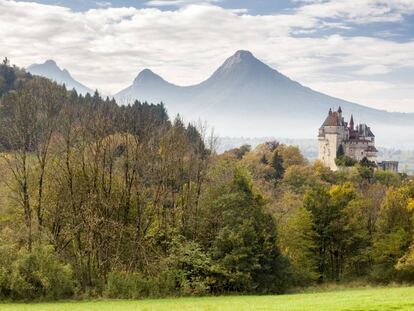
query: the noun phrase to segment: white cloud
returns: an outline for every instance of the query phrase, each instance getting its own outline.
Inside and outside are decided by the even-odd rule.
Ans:
[[[64,7],[0,0],[0,28],[2,32],[0,39],[0,56],[7,56],[20,67],[50,59],[56,60],[60,66],[69,69],[75,78],[92,88],[97,88],[106,93],[113,93],[130,84],[141,69],[150,68],[171,82],[184,85],[201,81],[206,78],[229,56],[239,49],[249,49],[261,59],[296,80],[312,86],[321,81],[328,81],[322,89],[333,95],[339,84],[327,83],[333,80],[359,80],[362,75],[367,76],[389,72],[402,67],[414,67],[414,42],[398,43],[383,38],[331,36],[322,37],[306,36],[326,27],[347,27],[338,22],[331,26],[306,10],[288,14],[260,15],[256,16],[243,12],[228,10],[212,5],[186,5],[174,11],[162,11],[156,8],[101,8],[78,13]],[[342,94],[344,98],[361,102],[368,97],[358,93],[356,89],[350,88]],[[394,102],[402,102],[408,98],[406,89],[401,89]],[[389,89],[374,89],[373,93],[379,98],[384,98]],[[408,10],[414,1],[395,0],[402,9],[405,4]],[[325,5],[326,1],[305,6]],[[323,9],[319,15],[329,15]],[[367,84],[365,89],[371,89],[372,84]],[[301,38],[295,37],[296,33],[301,33]],[[399,108],[406,110],[407,104]],[[356,13],[359,19],[365,18]],[[414,110],[414,102],[410,109]]]
[[[374,75],[385,74],[390,72],[390,68],[386,66],[382,65],[370,65],[356,71],[355,72],[356,74],[361,75]]]
[[[108,7],[112,6],[112,3],[108,1],[96,1],[95,4],[99,7]]]
[[[325,81],[310,83],[311,87],[317,90],[338,98],[346,98],[350,101],[358,102],[358,103],[375,108],[391,111],[397,111],[414,112],[414,90],[411,85],[405,84],[398,84],[380,81],[359,80],[343,81]],[[405,94],[402,96],[401,92]]]
[[[204,4],[221,2],[221,0],[151,0],[146,3],[146,4],[150,6],[184,6],[192,4]]]
[[[362,24],[376,22],[391,22],[402,21],[405,15],[414,13],[414,1],[410,0],[303,0],[299,2],[306,3],[297,11],[301,14],[314,17],[323,18],[334,18],[353,23]]]

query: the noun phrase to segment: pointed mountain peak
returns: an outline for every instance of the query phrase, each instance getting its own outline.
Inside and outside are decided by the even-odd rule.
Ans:
[[[149,69],[145,69],[141,71],[135,79],[134,82],[134,84],[142,83],[155,82],[164,82],[165,80],[161,77]]]
[[[224,64],[225,69],[229,69],[238,65],[243,64],[250,64],[258,62],[261,62],[256,58],[255,58],[253,54],[249,51],[243,50],[238,50],[234,55],[227,59],[225,63]]]
[[[255,84],[260,83],[257,81],[265,81],[262,83],[269,83],[271,80],[273,84],[282,82],[286,83],[293,82],[285,76],[256,58],[250,51],[240,50],[227,59],[219,69],[215,71],[213,75],[205,83],[222,83],[223,79],[225,80],[238,81],[239,85]]]
[[[44,65],[53,66],[58,67],[56,62],[54,60],[48,59],[50,60],[45,61]]]
[[[144,77],[159,76],[157,75],[151,70],[147,68],[143,70],[139,73],[138,77]]]
[[[233,56],[233,57],[241,59],[248,59],[255,58],[252,52],[245,50],[238,50]]]

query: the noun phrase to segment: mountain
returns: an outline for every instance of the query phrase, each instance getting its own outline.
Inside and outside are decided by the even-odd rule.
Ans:
[[[181,94],[181,87],[169,83],[162,78],[158,75],[148,69],[142,70],[133,82],[133,84],[116,95],[115,94],[115,98],[119,100],[123,103],[132,102],[136,99],[141,99],[153,102],[163,102],[166,98],[170,99],[175,98],[177,94]]]
[[[215,128],[218,135],[256,137],[271,136],[297,138],[315,138],[321,125],[326,117],[329,109],[341,106],[347,119],[352,113],[356,122],[367,123],[375,133],[380,144],[391,144],[401,147],[402,142],[406,145],[414,146],[412,139],[414,131],[414,113],[394,113],[370,108],[323,94],[302,85],[292,80],[260,61],[250,51],[239,51],[225,61],[223,65],[214,72],[210,78],[199,84],[185,87],[175,85],[168,82],[148,69],[141,72],[134,81],[132,85],[115,95],[118,102],[125,103],[135,100],[154,102],[164,102],[171,115],[179,114],[189,121],[203,120]]]
[[[48,60],[42,64],[34,64],[28,67],[27,71],[34,75],[36,75],[48,78],[60,84],[65,84],[68,89],[76,89],[77,92],[84,95],[87,93],[93,94],[94,92],[93,90],[87,87],[74,79],[71,75],[68,70],[65,69],[61,70],[54,60]]]

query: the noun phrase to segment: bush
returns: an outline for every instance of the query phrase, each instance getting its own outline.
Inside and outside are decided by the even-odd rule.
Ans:
[[[10,297],[11,291],[11,277],[12,271],[12,264],[15,260],[16,256],[16,250],[12,246],[6,245],[1,245],[0,248],[0,298],[6,298]]]
[[[174,283],[170,273],[162,272],[156,277],[148,278],[139,273],[131,273],[118,271],[109,272],[105,293],[108,298],[121,299],[138,299],[160,297],[164,297],[172,294],[174,290]]]
[[[335,160],[336,165],[342,167],[352,167],[356,165],[357,163],[357,161],[352,158],[348,156],[339,156],[341,157],[337,157]]]
[[[71,267],[60,262],[52,247],[50,246],[42,247],[35,247],[31,253],[26,250],[20,250],[17,255],[17,259],[13,264],[10,279],[10,285],[11,297],[15,299],[33,299],[37,298],[52,299],[58,299],[70,297],[74,293],[75,287],[75,283],[73,279],[73,273]]]
[[[140,274],[134,273],[118,272],[114,271],[109,274],[107,283],[106,294],[109,298],[115,298],[132,299],[145,298],[150,296],[151,290],[151,285],[149,281]]]
[[[401,183],[401,179],[400,174],[389,171],[387,171],[378,170],[374,172],[374,181],[388,187],[393,186],[398,187]]]
[[[108,298],[136,299],[152,297],[163,297],[175,295],[204,295],[210,292],[209,282],[211,281],[210,276],[211,259],[201,248],[196,242],[188,242],[177,239],[173,242],[170,255],[160,263],[162,267],[157,276],[147,277],[139,273],[114,271],[109,274],[105,294]]]
[[[183,295],[207,295],[210,291],[210,286],[213,281],[211,277],[212,271],[211,272],[212,263],[211,259],[206,252],[202,249],[198,243],[192,242],[180,241],[176,240],[172,250],[172,254],[168,257],[168,265],[175,283],[178,292]]]

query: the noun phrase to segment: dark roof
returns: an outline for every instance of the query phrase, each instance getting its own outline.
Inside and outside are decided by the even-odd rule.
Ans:
[[[327,117],[322,126],[343,126],[342,121],[338,113],[339,112],[331,112]]]
[[[375,146],[368,146],[367,151],[370,152],[378,152],[378,151]]]

